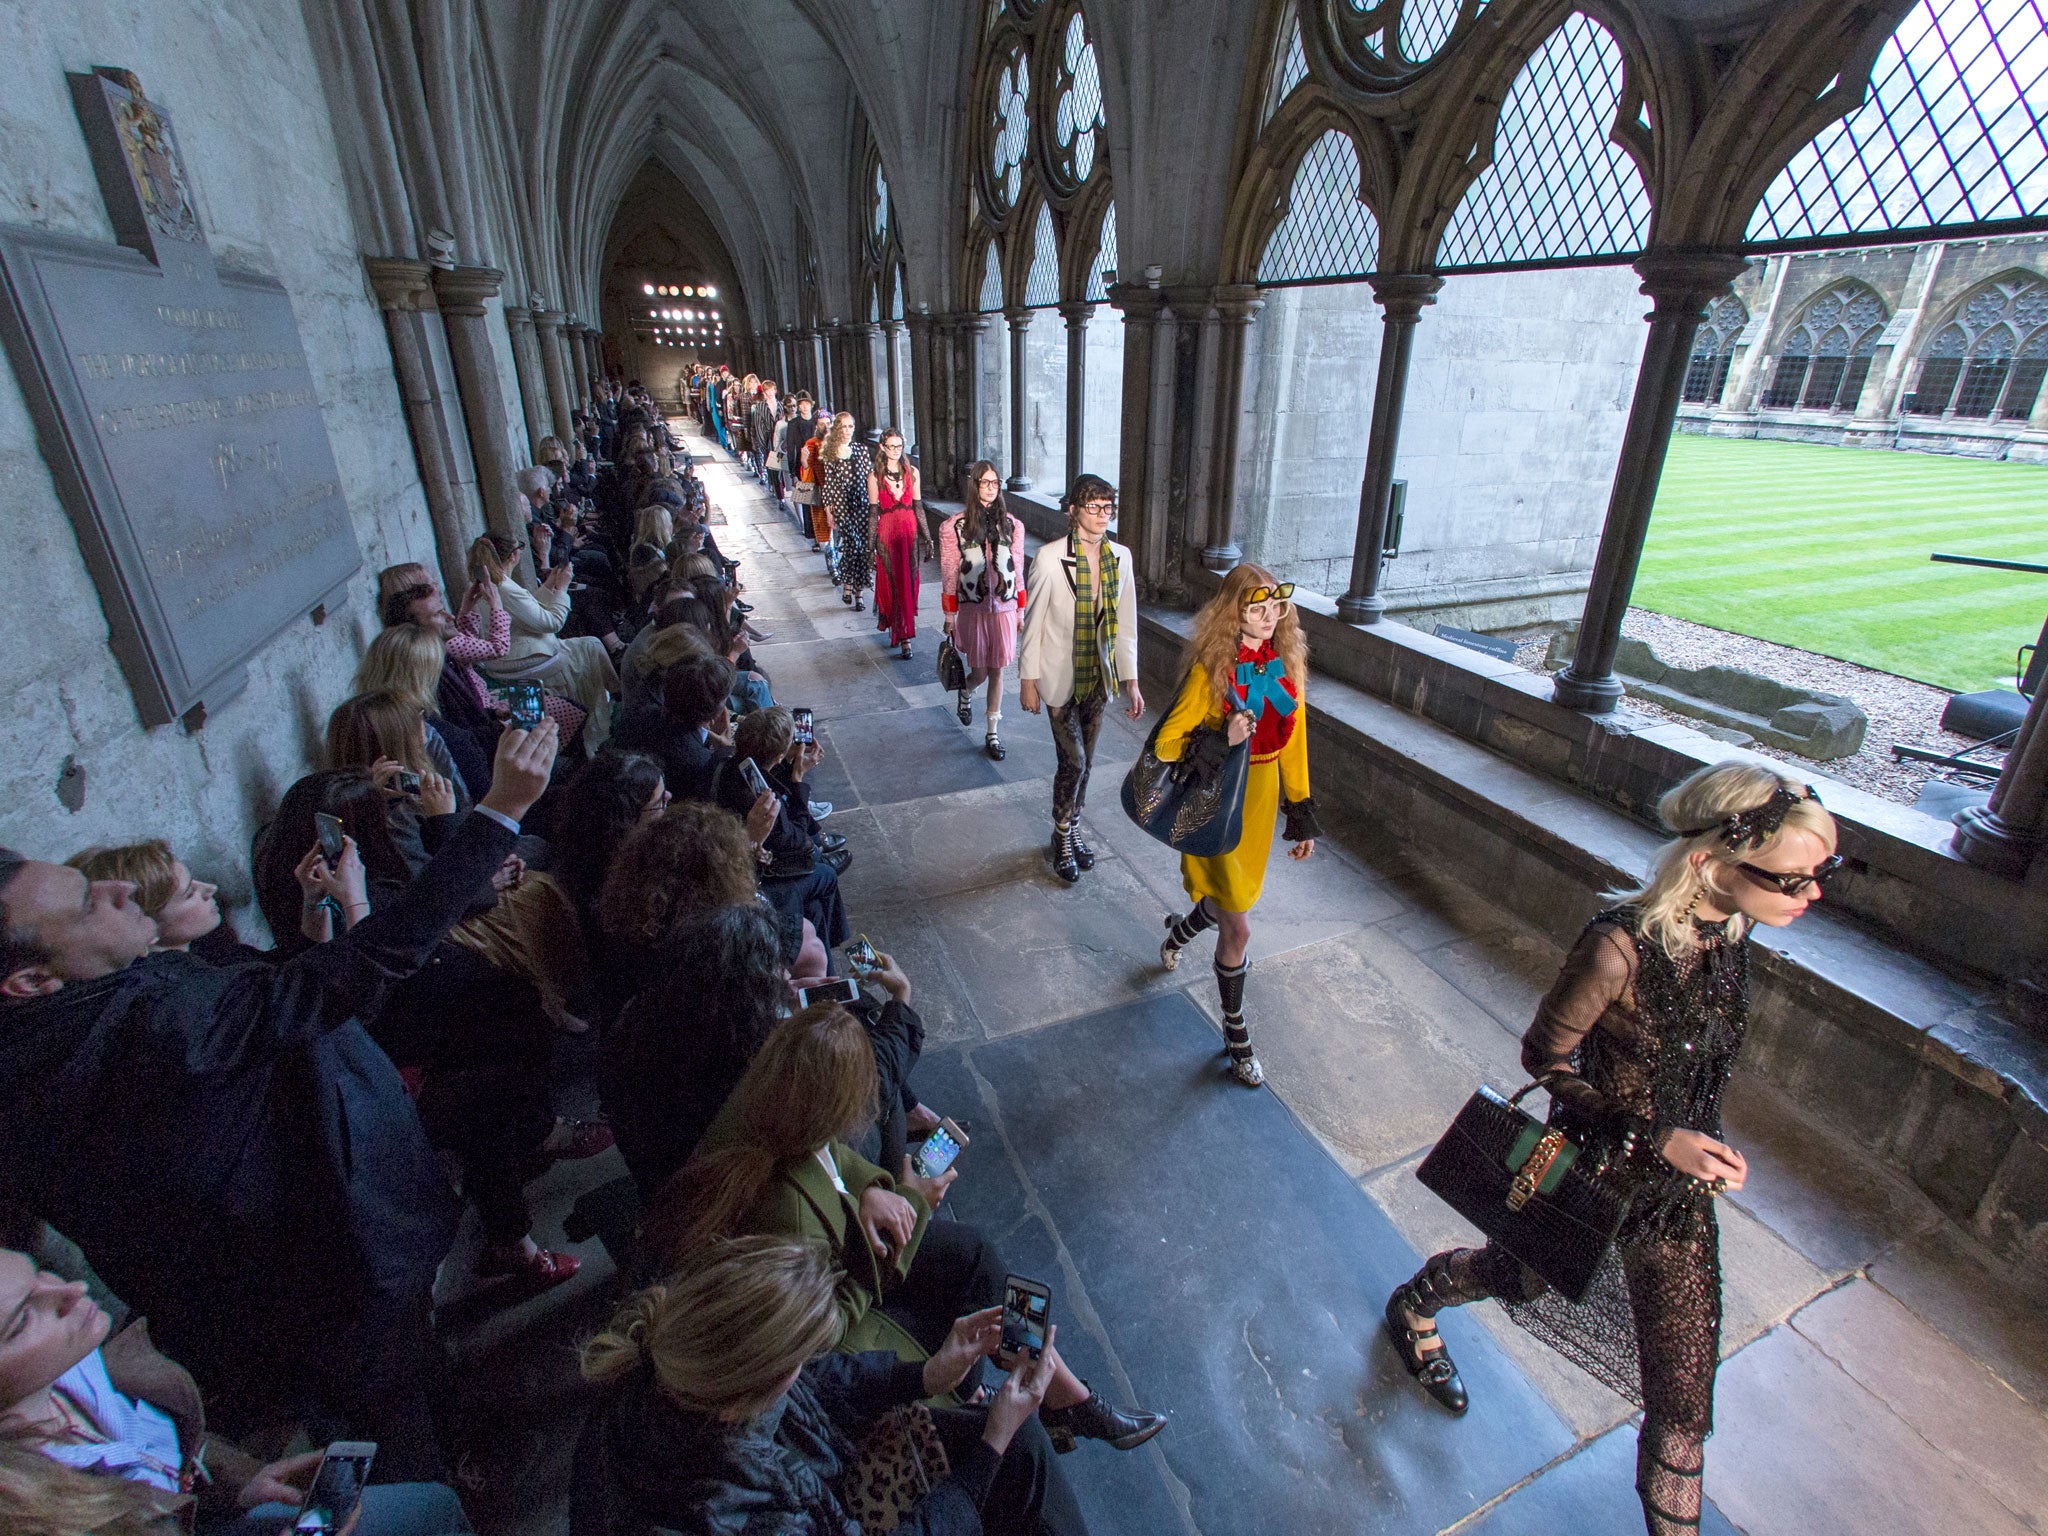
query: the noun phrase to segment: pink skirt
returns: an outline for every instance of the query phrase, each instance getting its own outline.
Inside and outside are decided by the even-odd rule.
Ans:
[[[968,668],[978,670],[999,669],[1010,665],[1016,658],[1019,616],[1014,600],[1001,603],[962,604],[955,615],[955,645]]]

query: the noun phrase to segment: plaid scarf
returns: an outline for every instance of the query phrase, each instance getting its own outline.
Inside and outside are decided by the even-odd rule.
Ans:
[[[1074,698],[1083,699],[1114,692],[1122,683],[1116,671],[1120,569],[1113,547],[1106,536],[1098,546],[1101,591],[1099,600],[1088,564],[1081,556],[1078,535],[1070,532],[1067,553],[1074,570],[1075,600],[1074,639]]]

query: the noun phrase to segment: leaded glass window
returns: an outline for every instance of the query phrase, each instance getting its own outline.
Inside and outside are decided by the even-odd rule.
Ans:
[[[1283,40],[1279,55],[1280,62],[1266,107],[1265,118],[1269,120],[1280,104],[1309,75],[1299,12],[1290,7],[1283,30]]]
[[[1084,17],[1077,9],[1069,19],[1060,56],[1061,83],[1056,94],[1054,133],[1060,167],[1070,185],[1078,188],[1091,175],[1098,150],[1098,132],[1104,121],[1102,91],[1094,47],[1087,35]]]
[[[1298,167],[1290,194],[1288,211],[1269,240],[1257,271],[1257,281],[1269,284],[1342,276],[1362,276],[1375,270],[1378,228],[1373,214],[1358,197],[1360,174],[1356,148],[1349,136],[1333,128],[1311,145]]]
[[[2022,274],[1994,281],[1969,296],[1956,319],[1940,331],[1924,353],[1918,385],[1903,406],[1908,413],[1976,418],[2026,419],[2036,402],[2048,363],[2048,282]]]
[[[1531,57],[1507,94],[1494,135],[1492,163],[1476,178],[1452,216],[1439,243],[1438,265],[1453,267],[1636,253],[1646,240],[1651,205],[1639,171],[1629,154],[1610,138],[1623,86],[1624,60],[1620,47],[1604,27],[1575,11]]]
[[[995,93],[991,147],[992,188],[1003,207],[1014,206],[1021,190],[1024,160],[1029,138],[1029,79],[1028,57],[1019,49],[1001,71]]]
[[[903,270],[899,265],[892,274],[890,319],[900,321],[905,318],[905,307],[904,292],[905,282]]]
[[[1347,50],[1374,77],[1386,84],[1398,84],[1402,76],[1432,59],[1452,37],[1462,19],[1479,14],[1488,0],[1343,0],[1350,17],[1339,16],[1339,34]]]
[[[1116,211],[1113,203],[1106,208],[1100,230],[1098,256],[1090,273],[1084,297],[1091,302],[1104,302],[1108,298],[1106,274],[1116,272],[1118,264]]]
[[[874,169],[872,193],[871,224],[877,247],[885,243],[888,235],[890,210],[888,188],[882,167],[877,159]]]
[[[1723,395],[1736,340],[1748,322],[1749,314],[1742,302],[1730,293],[1715,300],[1695,335],[1694,347],[1688,365],[1682,396],[1685,401],[1718,403]]]
[[[2043,0],[1922,0],[1877,54],[1866,101],[1799,151],[1764,195],[1750,220],[1748,238],[1758,241],[1955,225],[2048,214],[2048,16]]]
[[[1024,303],[1027,307],[1046,307],[1056,305],[1059,299],[1059,276],[1057,242],[1050,207],[1041,204],[1034,229],[1032,262],[1026,280]]]
[[[997,243],[992,240],[987,244],[983,278],[977,305],[978,310],[984,313],[1001,311],[1004,304],[1003,287]]]
[[[1859,283],[1846,282],[1827,289],[1809,303],[1785,341],[1769,387],[1761,403],[1767,408],[1800,408],[1839,411],[1854,411],[1888,314],[1880,298]]]

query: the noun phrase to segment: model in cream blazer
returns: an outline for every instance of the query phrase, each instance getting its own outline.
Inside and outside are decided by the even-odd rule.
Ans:
[[[1075,564],[1070,535],[1045,543],[1034,557],[1022,623],[1019,656],[1019,680],[1035,682],[1043,706],[1063,707],[1072,697],[1075,599]],[[1138,607],[1133,559],[1129,549],[1105,537],[1102,545],[1113,552],[1118,568],[1116,653],[1114,660],[1119,691],[1137,680]]]

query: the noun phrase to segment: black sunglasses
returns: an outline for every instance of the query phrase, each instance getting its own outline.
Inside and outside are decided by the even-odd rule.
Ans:
[[[1840,855],[1826,857],[1810,874],[1768,871],[1748,863],[1737,863],[1736,868],[1759,886],[1775,889],[1787,897],[1799,897],[1810,885],[1818,888],[1839,871],[1845,861]]]

